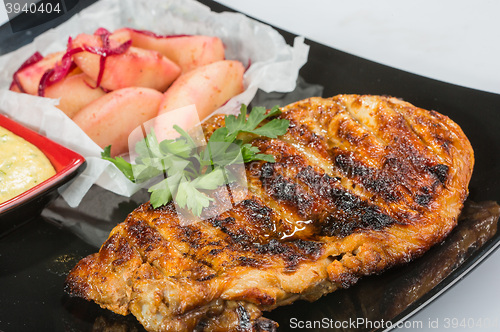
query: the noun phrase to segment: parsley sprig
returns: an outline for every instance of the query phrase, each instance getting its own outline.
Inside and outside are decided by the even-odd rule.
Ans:
[[[131,181],[137,183],[143,183],[163,175],[163,179],[149,188],[151,205],[155,208],[167,204],[174,198],[180,208],[188,208],[195,216],[200,216],[203,209],[209,206],[213,198],[209,197],[204,191],[211,190],[235,180],[235,176],[229,171],[227,166],[249,162],[255,160],[260,160],[271,162],[276,161],[272,155],[260,153],[259,149],[248,142],[248,138],[254,135],[275,138],[286,133],[290,121],[283,119],[273,119],[262,124],[267,119],[282,113],[277,105],[268,111],[263,107],[254,107],[248,115],[246,105],[242,105],[238,116],[230,115],[225,116],[225,126],[215,130],[205,146],[200,147],[187,132],[177,126],[173,127],[180,135],[177,139],[158,141],[153,130],[142,140],[137,143],[135,148],[138,156],[133,164],[120,157],[112,158],[110,154],[111,146],[106,147],[102,154],[102,158],[110,161]],[[248,134],[246,140],[240,136],[244,133]]]

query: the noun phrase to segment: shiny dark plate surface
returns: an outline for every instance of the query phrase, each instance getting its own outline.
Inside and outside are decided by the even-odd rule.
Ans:
[[[67,230],[59,228],[55,223],[43,218],[33,221],[0,239],[0,284],[2,288],[0,299],[0,331],[101,331],[112,326],[128,331],[143,331],[133,317],[121,317],[83,300],[69,298],[63,291],[63,282],[66,274],[80,258],[96,251],[95,247],[86,243]],[[476,163],[470,187],[470,201],[500,201],[500,132],[497,128],[500,121],[500,95],[483,92],[437,81],[371,62],[307,40],[311,47],[308,61],[299,74],[306,83],[322,86],[324,98],[341,93],[378,94],[397,96],[420,107],[435,110],[448,116],[458,123],[469,138],[475,151]],[[321,320],[325,318],[340,321],[362,317],[373,320],[388,320],[394,323],[410,315],[452,285],[488,256],[500,243],[500,234],[496,231],[497,220],[468,219],[461,223],[444,243],[435,247],[422,257],[409,264],[363,280],[351,288],[333,293],[313,303],[297,302],[290,306],[279,308],[265,316],[279,321],[282,331],[291,330],[291,317],[301,320]],[[81,209],[102,211],[102,218],[109,221],[109,229],[142,201],[141,193],[127,201],[121,201],[109,193],[104,193],[94,187],[90,196],[99,197],[99,201],[90,199]],[[302,99],[302,90],[285,95],[258,94],[259,103],[271,99],[273,104],[278,100]],[[216,12],[227,8],[211,1],[202,0]],[[7,38],[0,37],[0,51],[5,54]],[[290,44],[293,40],[293,35],[280,30]],[[81,1],[75,11],[93,1]],[[19,43],[30,42],[19,39]]]

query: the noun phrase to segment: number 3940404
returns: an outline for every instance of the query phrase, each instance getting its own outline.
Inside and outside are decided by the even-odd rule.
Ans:
[[[30,14],[39,14],[48,13],[46,14],[55,13],[61,13],[62,9],[61,8],[60,3],[57,2],[53,4],[49,2],[31,3],[23,3],[25,4],[8,2],[6,0],[5,5],[7,14],[19,14],[23,13]]]
[[[445,318],[443,321],[443,328],[448,329],[464,328],[469,329],[493,328],[498,328],[498,319],[480,318],[464,318],[460,319],[456,318]]]

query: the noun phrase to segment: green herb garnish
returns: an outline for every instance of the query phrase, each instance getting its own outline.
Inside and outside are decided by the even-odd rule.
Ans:
[[[173,127],[180,135],[178,139],[158,142],[154,130],[145,138],[137,143],[135,148],[138,155],[133,165],[121,157],[111,158],[109,146],[103,150],[102,158],[111,161],[131,182],[142,183],[162,175],[164,179],[148,188],[151,194],[150,201],[154,208],[167,204],[174,198],[180,207],[189,209],[195,216],[200,216],[203,208],[208,207],[212,199],[202,191],[215,189],[234,180],[232,175],[226,166],[249,162],[254,160],[275,161],[272,155],[262,154],[259,149],[241,138],[240,134],[244,133],[273,138],[286,134],[290,121],[282,119],[273,119],[261,126],[262,122],[268,118],[281,114],[278,106],[273,107],[268,113],[264,107],[254,107],[247,117],[247,107],[242,105],[239,116],[229,115],[225,116],[225,126],[215,130],[205,146],[199,147],[190,135],[177,126]]]

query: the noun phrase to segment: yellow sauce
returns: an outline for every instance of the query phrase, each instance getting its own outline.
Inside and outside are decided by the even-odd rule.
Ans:
[[[37,185],[52,176],[56,173],[54,168],[48,159],[37,147],[9,131],[4,128],[0,127],[0,203],[8,200]]]

